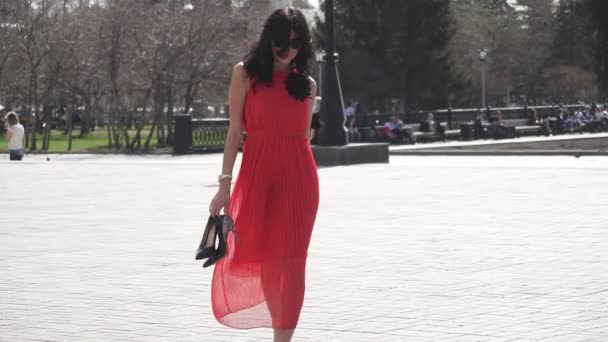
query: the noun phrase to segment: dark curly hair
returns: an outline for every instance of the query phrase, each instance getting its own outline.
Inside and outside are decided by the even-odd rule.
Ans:
[[[294,31],[300,41],[302,41],[302,45],[293,61],[293,68],[285,81],[285,85],[289,95],[296,99],[303,101],[311,94],[311,90],[310,83],[308,79],[311,71],[310,61],[313,53],[310,31],[306,19],[301,11],[291,7],[284,9],[279,9],[273,12],[265,22],[259,41],[253,47],[244,60],[244,65],[248,74],[254,81],[253,90],[259,84],[267,86],[272,86],[273,66],[274,57],[272,51],[273,42],[280,41],[289,41],[290,32]]]

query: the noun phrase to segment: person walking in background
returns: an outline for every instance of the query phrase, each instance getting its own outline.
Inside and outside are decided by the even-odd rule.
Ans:
[[[347,127],[349,134],[349,141],[354,142],[360,142],[361,140],[361,135],[359,129],[359,124],[358,124],[356,116],[352,116],[349,123]]]
[[[344,109],[345,122],[344,123],[346,128],[348,132],[349,140],[352,141],[353,137],[352,133],[351,128],[355,120],[356,110],[355,103],[352,99]]]
[[[19,123],[18,117],[16,113],[11,111],[6,114],[5,119],[6,131],[7,129],[6,138],[8,142],[10,160],[14,160],[16,161],[21,160],[24,154],[25,144],[25,130],[23,126]]]
[[[229,91],[230,124],[226,140],[219,188],[209,207],[210,216],[218,216],[221,210],[233,218],[235,230],[239,238],[237,242],[234,234],[228,234],[226,244],[227,254],[215,264],[211,287],[212,308],[215,317],[220,323],[233,328],[244,329],[265,327],[274,329],[274,342],[290,342],[298,323],[304,299],[305,285],[305,271],[308,249],[319,203],[319,184],[317,170],[310,143],[311,112],[316,93],[316,83],[310,76],[310,63],[313,53],[311,36],[307,22],[301,11],[290,7],[274,11],[264,24],[260,39],[247,56],[233,68]],[[247,133],[238,177],[231,192],[232,171],[241,141],[243,128]]]
[[[351,100],[348,104],[346,108],[344,109],[345,121],[345,125],[348,127],[350,125],[350,121],[355,117],[356,111],[356,102]]]

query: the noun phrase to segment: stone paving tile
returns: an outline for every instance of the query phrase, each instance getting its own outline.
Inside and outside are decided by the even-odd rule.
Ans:
[[[530,157],[391,157],[390,165],[366,165],[320,169],[321,203],[309,255],[305,305],[294,341],[391,341],[606,342],[608,334],[608,178],[608,158]],[[222,158],[218,155],[180,157],[52,155],[50,163],[42,156],[30,156],[22,163],[10,163],[0,156],[0,341],[231,341],[271,341],[269,329],[235,330],[223,327],[213,319],[209,299],[210,270],[203,270],[192,255],[200,237],[206,208],[215,188],[214,180]]]

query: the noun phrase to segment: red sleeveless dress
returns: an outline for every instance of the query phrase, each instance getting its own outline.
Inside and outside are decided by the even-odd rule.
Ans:
[[[264,327],[278,329],[294,329],[297,325],[304,298],[306,257],[319,202],[319,186],[316,165],[306,133],[308,128],[311,99],[300,101],[288,95],[284,82],[288,72],[273,72],[273,86],[258,84],[254,90],[251,81],[246,97],[243,114],[244,127],[247,134],[243,150],[241,166],[230,198],[229,213],[233,217],[238,240],[233,233],[228,235],[227,244],[228,254],[215,265],[212,283],[212,306],[214,315],[219,322],[230,327],[244,329]]]

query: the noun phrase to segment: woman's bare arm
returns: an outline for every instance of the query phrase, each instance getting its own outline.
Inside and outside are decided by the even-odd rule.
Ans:
[[[236,65],[233,69],[228,98],[229,106],[229,117],[230,123],[225,143],[222,170],[222,174],[232,174],[235,161],[241,143],[243,126],[242,124],[243,114],[243,108],[248,86],[248,77],[242,62]]]
[[[229,91],[229,117],[230,121],[225,143],[222,167],[222,174],[232,174],[235,161],[240,145],[242,139],[243,117],[243,108],[248,87],[249,81],[246,71],[242,62],[233,68]],[[216,194],[212,200],[209,209],[211,215],[215,216],[219,215],[222,208],[224,209],[224,213],[227,213],[229,202],[232,183],[230,179],[223,179]]]

